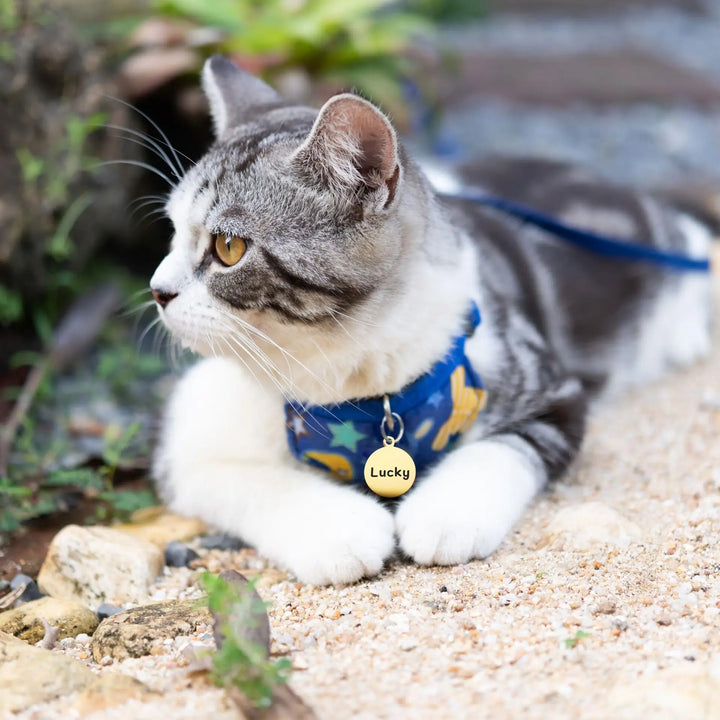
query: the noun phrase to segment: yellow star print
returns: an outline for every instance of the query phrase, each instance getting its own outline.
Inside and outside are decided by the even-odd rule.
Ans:
[[[482,388],[466,387],[465,382],[465,369],[461,364],[453,372],[451,376],[451,390],[453,405],[451,416],[441,427],[432,443],[432,449],[437,452],[443,450],[449,442],[451,436],[464,431],[469,428],[476,418],[480,410],[484,408],[486,403],[486,393]]]

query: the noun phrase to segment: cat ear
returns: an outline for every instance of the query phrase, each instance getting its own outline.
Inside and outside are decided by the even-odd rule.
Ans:
[[[216,137],[221,137],[227,129],[237,124],[251,107],[281,101],[281,96],[272,88],[259,79],[239,69],[234,63],[219,55],[214,55],[205,62],[202,74],[202,85],[210,106]]]
[[[371,103],[353,94],[341,94],[330,99],[322,108],[307,139],[298,150],[295,157],[304,172],[309,172],[336,192],[346,196],[358,197],[358,189],[367,197],[369,193],[382,207],[387,207],[394,198],[400,174],[400,168],[396,133],[386,116]]]

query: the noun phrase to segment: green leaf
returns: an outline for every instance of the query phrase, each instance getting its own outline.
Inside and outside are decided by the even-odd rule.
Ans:
[[[23,314],[23,304],[21,295],[15,291],[0,283],[0,325],[7,326],[21,318]]]
[[[249,639],[242,629],[255,626],[265,614],[268,604],[256,597],[254,591],[254,581],[250,580],[246,586],[237,586],[209,573],[204,573],[200,579],[208,595],[208,605],[212,612],[222,618],[228,618],[219,629],[225,639],[213,658],[213,680],[217,685],[237,687],[255,707],[269,707],[272,702],[275,687],[289,679],[291,664],[286,657],[273,661],[268,658],[266,648]]]
[[[118,490],[108,491],[100,494],[100,498],[109,503],[113,510],[120,513],[129,514],[141,509],[152,506],[157,504],[157,498],[151,490],[146,489],[144,490]]]
[[[57,226],[55,232],[48,242],[46,250],[49,255],[56,261],[61,261],[67,259],[72,253],[74,249],[74,244],[70,237],[70,233],[74,225],[79,217],[90,204],[92,201],[92,197],[90,193],[84,193],[75,199],[65,212]]]
[[[577,646],[580,641],[584,638],[589,637],[589,633],[582,630],[578,630],[573,637],[565,639],[564,643],[566,648],[572,649]]]
[[[45,164],[43,159],[36,156],[27,148],[20,148],[16,150],[16,156],[20,164],[24,182],[29,185],[35,183],[42,174],[45,168]]]
[[[57,487],[65,487],[72,486],[87,489],[91,488],[102,489],[104,486],[103,478],[99,472],[90,468],[79,468],[77,469],[53,471],[49,476],[42,480],[41,485],[46,488]]]
[[[131,424],[123,430],[118,425],[108,425],[105,431],[104,439],[105,445],[103,453],[103,460],[112,470],[116,469],[120,462],[123,453],[127,448],[131,441],[141,428],[141,424],[136,422]]]

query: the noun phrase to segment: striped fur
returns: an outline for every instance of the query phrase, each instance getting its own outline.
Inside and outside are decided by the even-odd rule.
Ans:
[[[708,349],[709,282],[706,278],[673,275],[649,266],[606,260],[569,247],[498,212],[437,195],[416,164],[404,153],[388,120],[367,101],[345,94],[330,100],[320,112],[286,105],[273,91],[219,58],[210,60],[203,76],[219,140],[173,191],[168,207],[176,232],[170,252],[151,280],[158,297],[174,298],[159,311],[170,330],[184,345],[216,359],[203,362],[180,383],[170,404],[155,467],[163,496],[176,511],[197,514],[256,545],[260,551],[309,582],[345,582],[379,571],[395,543],[421,564],[461,562],[492,553],[544,483],[563,474],[581,445],[588,406],[595,399],[652,378],[673,365],[690,362]],[[467,353],[488,388],[489,404],[460,444],[392,512],[371,499],[295,465],[284,444],[283,400],[320,404],[396,392],[429,369],[446,352],[451,338],[460,330],[471,299],[482,309],[483,323],[467,344]],[[626,235],[659,247],[706,252],[707,232],[699,222],[649,196],[608,185],[556,162],[488,161],[444,182],[469,184],[509,196],[596,231]],[[247,252],[235,267],[222,266],[211,251],[214,232],[248,238]]]

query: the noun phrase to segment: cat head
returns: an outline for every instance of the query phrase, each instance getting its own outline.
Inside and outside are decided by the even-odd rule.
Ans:
[[[331,98],[319,112],[287,103],[271,88],[217,55],[206,63],[202,78],[215,128],[216,143],[172,190],[167,209],[175,230],[170,251],[153,276],[150,284],[164,323],[182,344],[202,354],[238,355],[254,344],[279,344],[296,356],[300,345],[342,335],[347,320],[382,311],[404,291],[403,276],[412,260],[411,246],[423,217],[422,204],[407,201],[406,185],[414,183],[391,123],[373,104],[353,94],[341,94]]]

